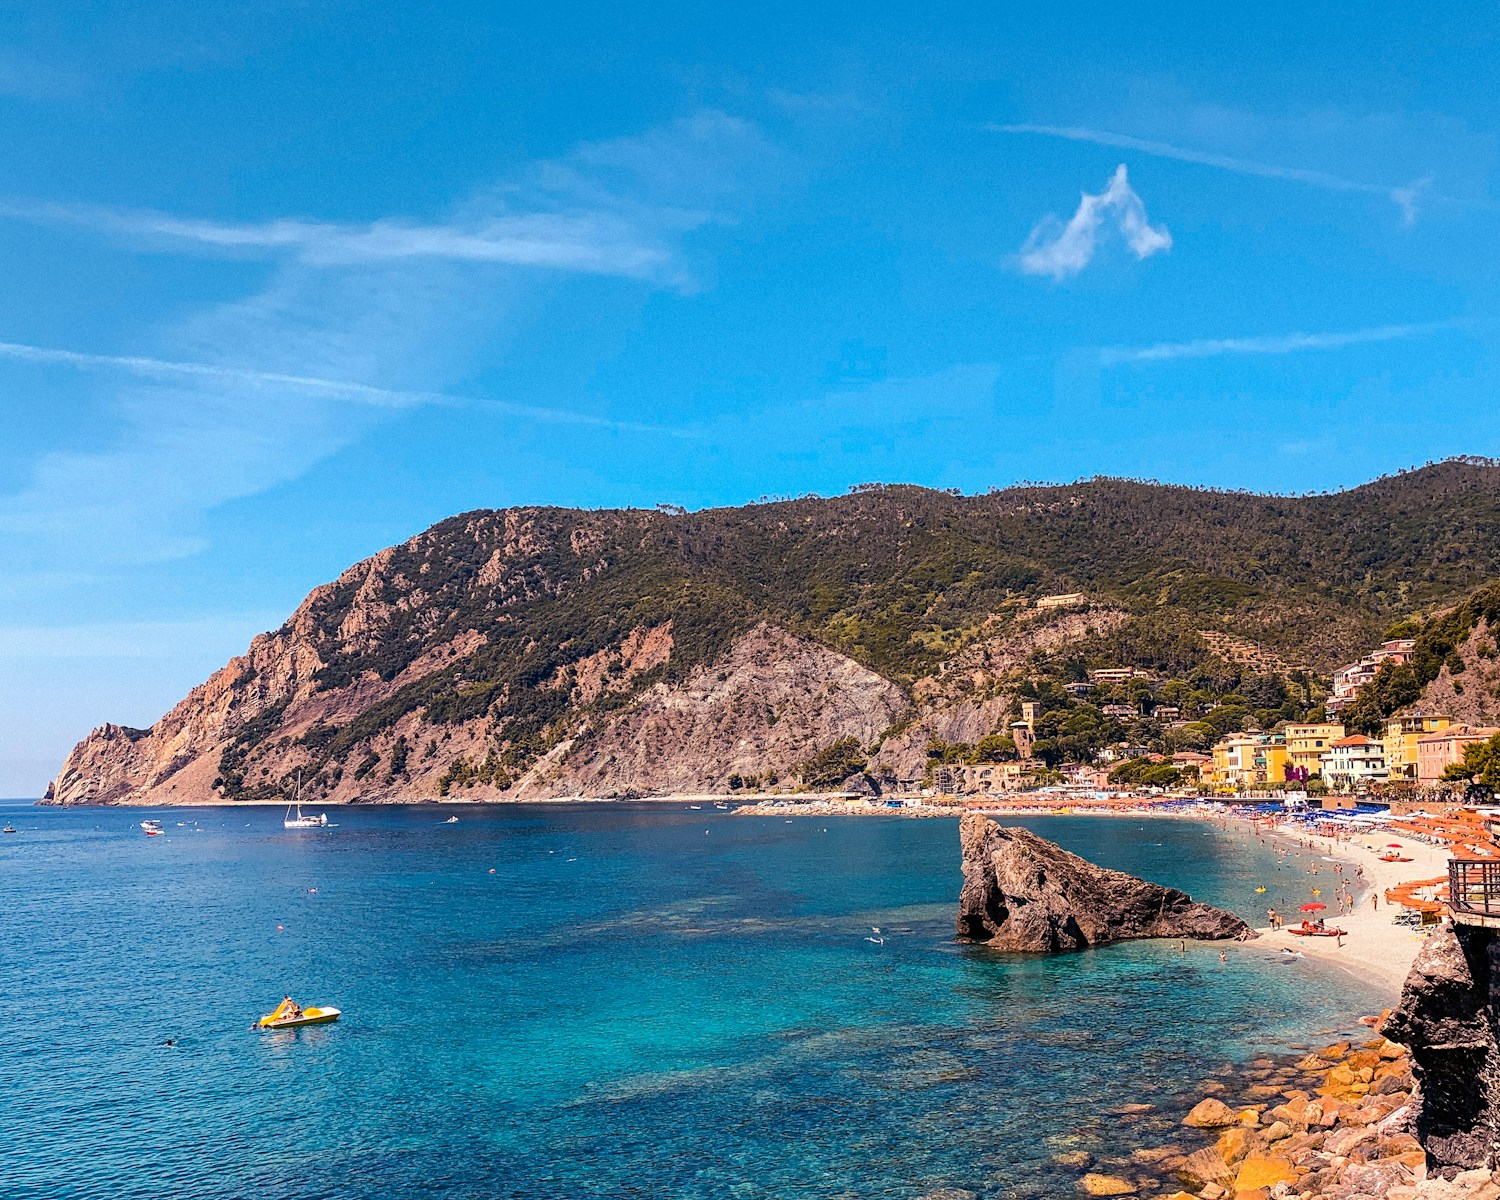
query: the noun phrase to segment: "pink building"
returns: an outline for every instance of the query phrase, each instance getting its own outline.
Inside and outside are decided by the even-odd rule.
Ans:
[[[1468,746],[1487,741],[1500,734],[1500,729],[1456,724],[1420,737],[1417,743],[1418,767],[1417,782],[1431,784],[1440,782],[1449,766],[1462,762]]]

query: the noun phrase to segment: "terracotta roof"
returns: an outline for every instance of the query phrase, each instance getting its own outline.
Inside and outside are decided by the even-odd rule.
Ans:
[[[1333,747],[1376,745],[1382,744],[1370,738],[1363,735],[1352,735],[1335,741],[1329,744]]]

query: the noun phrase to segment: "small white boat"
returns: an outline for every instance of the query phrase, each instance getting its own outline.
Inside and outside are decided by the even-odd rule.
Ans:
[[[325,813],[313,815],[303,815],[300,804],[301,782],[301,773],[299,770],[294,804],[288,806],[283,823],[285,829],[312,829],[333,827]],[[292,816],[294,808],[296,816]]]
[[[449,824],[458,823],[458,818],[455,816],[451,816],[443,823]]]
[[[160,821],[151,819],[140,821],[140,828],[145,832],[147,836],[161,836],[163,833],[163,827]]]

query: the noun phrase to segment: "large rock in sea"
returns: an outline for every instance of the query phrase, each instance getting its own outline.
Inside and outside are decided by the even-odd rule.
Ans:
[[[1128,939],[1153,938],[1189,938],[1207,940],[1249,940],[1257,935],[1238,916],[1193,900],[1188,894],[1093,864],[1022,828],[1002,827],[989,818],[971,812],[960,821],[964,879],[957,922],[959,938],[1007,951],[1057,952]]]

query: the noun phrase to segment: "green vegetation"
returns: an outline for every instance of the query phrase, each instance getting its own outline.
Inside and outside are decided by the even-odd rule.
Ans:
[[[837,786],[850,776],[862,771],[868,763],[857,739],[850,736],[837,740],[798,765],[798,773],[804,785],[814,789],[824,789]]]
[[[847,654],[905,688],[927,679],[977,640],[1027,630],[1037,597],[1075,590],[1128,616],[1113,630],[1038,657],[1019,672],[1040,704],[1037,753],[1051,765],[1122,739],[1150,747],[1202,749],[1222,732],[1313,715],[1323,700],[1318,679],[1414,612],[1460,602],[1473,576],[1500,577],[1500,466],[1475,459],[1440,464],[1335,495],[1271,497],[1108,479],[965,496],[907,486],[866,485],[849,494],[700,512],[534,508],[458,515],[355,569],[320,594],[307,611],[324,690],[367,679],[401,684],[390,697],[343,726],[316,726],[301,738],[313,773],[360,769],[382,751],[388,781],[406,772],[409,749],[390,750],[394,725],[412,713],[431,726],[477,721],[490,749],[484,761],[453,772],[449,787],[514,778],[586,718],[620,707],[656,682],[683,682],[759,620],[767,620]],[[668,661],[640,674],[610,663],[605,689],[587,699],[570,684],[580,661],[614,653],[632,632],[671,624]],[[1370,712],[1384,712],[1453,653],[1471,612],[1443,629],[1425,625],[1411,678],[1377,681]],[[1124,663],[1148,669],[1154,680],[1069,696],[1062,685],[1086,681],[1090,670]],[[246,725],[226,752],[220,773],[225,795],[247,795],[243,762],[264,733]],[[1216,646],[1228,635],[1292,666],[1232,663]],[[818,778],[860,770],[863,753],[805,764]],[[1011,749],[988,738],[960,753],[993,762]],[[1161,703],[1179,707],[1185,724],[1155,722],[1149,712]],[[1130,704],[1146,713],[1119,719],[1103,708]]]
[[[1127,787],[1154,787],[1169,788],[1178,785],[1183,779],[1182,772],[1168,764],[1152,762],[1149,757],[1138,757],[1120,764],[1111,771],[1108,778],[1111,783]]]

